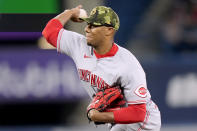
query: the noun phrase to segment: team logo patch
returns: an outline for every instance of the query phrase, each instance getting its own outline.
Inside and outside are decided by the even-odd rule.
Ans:
[[[141,85],[135,90],[135,94],[143,98],[145,98],[147,95],[147,89],[142,85]]]

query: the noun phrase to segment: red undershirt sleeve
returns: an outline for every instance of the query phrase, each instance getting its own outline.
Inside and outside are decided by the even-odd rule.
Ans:
[[[55,47],[57,47],[57,40],[59,31],[63,28],[63,26],[60,22],[59,20],[55,19],[51,19],[47,24],[46,26],[42,32],[42,34],[46,39],[49,43]]]
[[[133,104],[131,105],[127,106],[129,107],[122,108],[119,110],[117,110],[113,111],[114,115],[114,119],[115,123],[124,124],[128,124],[140,122],[143,122],[145,118],[146,114],[146,104]]]

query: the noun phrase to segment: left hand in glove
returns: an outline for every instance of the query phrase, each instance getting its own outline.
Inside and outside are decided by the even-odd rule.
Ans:
[[[91,121],[91,114],[88,113],[93,109],[97,109],[95,110],[102,112],[106,110],[106,108],[110,106],[110,104],[122,95],[121,92],[121,90],[119,86],[115,86],[117,87],[113,87],[103,90],[102,90],[98,92],[97,92],[95,96],[87,108],[87,116],[90,121]]]

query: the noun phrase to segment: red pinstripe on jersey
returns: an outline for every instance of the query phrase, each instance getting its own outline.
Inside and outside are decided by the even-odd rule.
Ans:
[[[135,104],[146,103],[146,100],[138,100],[134,101],[127,101],[128,104]]]
[[[59,49],[57,49],[59,53],[60,49],[60,39],[61,41],[62,34],[64,30],[62,30],[64,29],[60,30],[59,35],[60,36],[57,42],[58,48]]]
[[[144,126],[148,123],[149,115],[150,117],[150,112],[148,110],[144,123],[143,121],[143,125],[136,131],[140,131],[144,128],[146,127]]]

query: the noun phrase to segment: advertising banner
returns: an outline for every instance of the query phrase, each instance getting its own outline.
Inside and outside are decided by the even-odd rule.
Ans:
[[[75,65],[72,60],[68,56],[61,54],[57,53],[56,50],[49,50],[17,49],[5,50],[1,51],[0,56],[0,103],[9,102],[14,102],[45,101],[49,102],[54,101],[76,100],[76,98],[80,98],[87,95],[83,88],[80,85]]]

